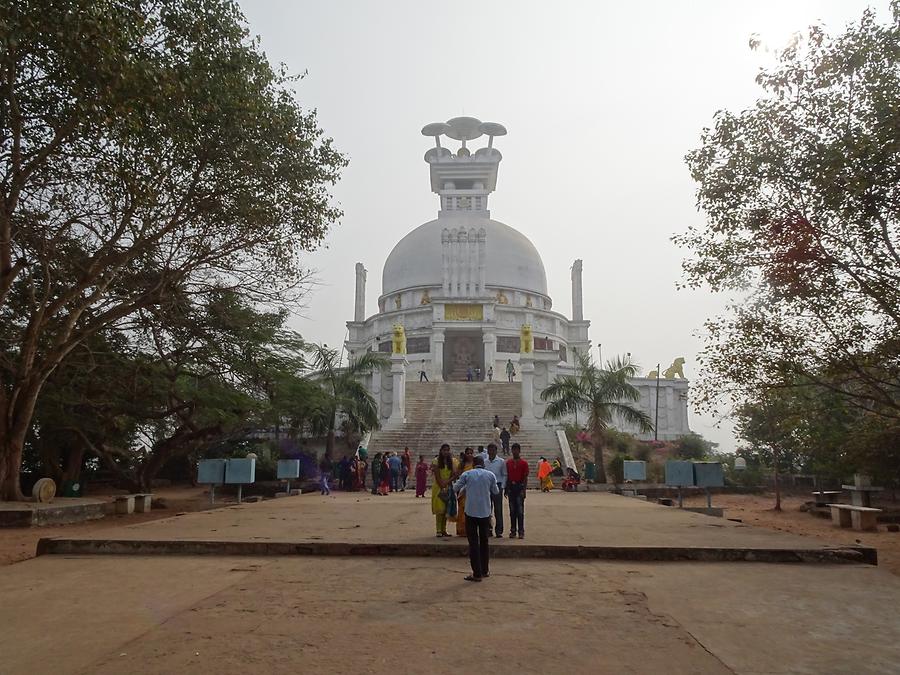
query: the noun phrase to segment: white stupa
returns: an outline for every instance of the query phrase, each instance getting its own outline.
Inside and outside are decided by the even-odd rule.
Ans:
[[[347,323],[349,335],[346,345],[350,358],[370,350],[391,354],[393,326],[402,325],[406,334],[405,376],[418,379],[423,369],[431,382],[464,380],[471,371],[486,380],[492,368],[494,381],[507,381],[507,363],[513,363],[514,380],[523,383],[523,415],[540,421],[545,410],[538,393],[558,375],[574,373],[576,354],[590,351],[589,322],[583,318],[582,260],[575,260],[571,268],[572,317],[554,311],[545,269],[538,250],[523,232],[492,218],[488,206],[490,194],[496,189],[501,153],[493,147],[495,137],[507,134],[503,125],[460,116],[443,123],[425,125],[422,134],[434,138],[435,146],[426,152],[425,161],[429,165],[431,190],[440,197],[438,217],[415,228],[395,245],[384,265],[377,314],[365,316],[366,268],[357,262],[354,320]],[[687,380],[665,380],[660,395],[660,438],[676,437],[688,432],[686,401]],[[370,385],[387,420],[397,409],[389,373],[371,378]],[[655,380],[639,378],[634,382],[642,393],[641,405],[649,410],[655,408]],[[533,351],[522,355],[522,326],[528,326],[533,336]],[[440,144],[443,136],[461,143],[455,153]],[[472,151],[468,144],[486,136],[486,145]]]

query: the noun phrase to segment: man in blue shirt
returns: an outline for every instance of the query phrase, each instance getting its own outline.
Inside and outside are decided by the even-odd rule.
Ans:
[[[487,451],[486,456],[482,455],[484,461],[485,469],[493,473],[497,481],[499,491],[496,495],[492,495],[494,522],[494,528],[493,535],[498,538],[502,538],[504,529],[503,510],[503,493],[506,483],[507,472],[506,461],[497,456],[497,445],[492,443],[487,446]]]
[[[472,574],[464,578],[468,581],[478,582],[489,576],[489,538],[491,526],[492,496],[500,493],[495,475],[484,469],[484,461],[482,456],[478,455],[474,457],[474,468],[463,473],[453,485],[455,493],[466,492],[465,510],[467,535],[469,546],[469,554]]]
[[[393,492],[400,490],[400,475],[402,460],[393,450],[389,455],[387,462],[390,470],[390,491]]]

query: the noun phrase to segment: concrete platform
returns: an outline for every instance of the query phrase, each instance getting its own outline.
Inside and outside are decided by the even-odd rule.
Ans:
[[[38,554],[157,554],[180,555],[353,555],[455,557],[465,554],[465,538],[435,539],[429,499],[416,499],[411,491],[380,497],[359,493],[336,493],[330,497],[311,495],[236,506],[104,530],[102,535],[44,539],[38,545]],[[633,560],[656,561],[700,560],[708,561],[877,563],[877,554],[872,548],[831,545],[821,540],[782,533],[606,493],[542,493],[534,491],[526,499],[526,540],[493,539],[493,550],[496,557]]]
[[[24,502],[8,502],[0,501],[0,527],[25,527],[76,523],[103,518],[105,514],[105,502],[100,500],[85,498],[62,498],[56,498],[50,503]]]

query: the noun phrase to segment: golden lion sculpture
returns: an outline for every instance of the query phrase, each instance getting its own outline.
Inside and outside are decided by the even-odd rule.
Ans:
[[[525,354],[529,354],[533,352],[533,337],[531,324],[523,324],[520,331],[521,353]]]
[[[685,363],[685,357],[679,357],[674,360],[672,365],[664,371],[663,376],[667,379],[676,379],[674,378],[686,379],[683,370],[683,366]]]
[[[396,324],[393,326],[392,337],[392,354],[406,354],[406,339],[404,326],[400,324]]]

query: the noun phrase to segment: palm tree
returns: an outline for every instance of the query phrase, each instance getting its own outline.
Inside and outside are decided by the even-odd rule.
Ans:
[[[320,384],[324,395],[317,417],[318,427],[326,433],[326,456],[332,457],[335,444],[335,432],[338,412],[346,415],[352,427],[362,432],[379,428],[379,415],[377,403],[361,381],[362,376],[388,365],[389,361],[384,355],[377,352],[367,352],[344,367],[340,364],[341,359],[338,351],[327,346],[313,344],[310,348],[313,371],[310,377]]]
[[[636,388],[629,383],[628,379],[636,375],[638,368],[628,357],[617,357],[608,361],[605,368],[597,367],[587,354],[576,354],[577,364],[576,374],[559,377],[541,392],[541,399],[548,402],[545,417],[561,421],[580,410],[588,412],[587,427],[591,435],[595,454],[595,460],[598,465],[600,482],[607,482],[603,452],[607,432],[616,418],[638,427],[641,432],[650,432],[653,428],[649,416],[629,403],[639,401],[640,395]]]

